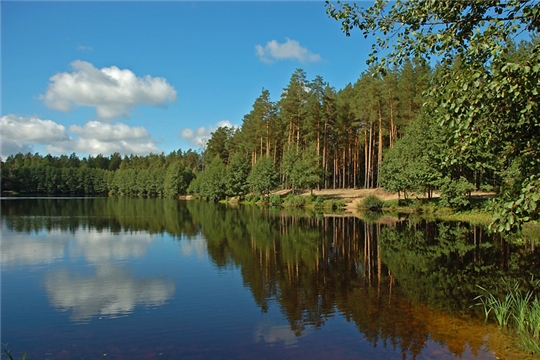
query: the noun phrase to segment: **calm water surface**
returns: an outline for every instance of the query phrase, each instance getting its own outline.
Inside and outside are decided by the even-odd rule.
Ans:
[[[512,342],[481,320],[480,309],[470,309],[478,292],[477,284],[490,287],[504,275],[523,280],[540,271],[540,256],[536,250],[512,247],[499,238],[493,239],[480,229],[452,224],[399,222],[389,225],[367,224],[354,217],[328,216],[249,207],[229,208],[214,204],[158,199],[39,199],[2,199],[1,230],[1,339],[18,359],[24,350],[30,359],[260,359],[477,359],[520,358]]]

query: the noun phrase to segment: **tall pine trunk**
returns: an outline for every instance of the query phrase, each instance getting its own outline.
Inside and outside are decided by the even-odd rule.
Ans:
[[[378,152],[377,173],[377,187],[380,187],[380,169],[382,161],[383,149],[383,138],[382,117],[382,112],[380,99],[378,103],[379,127],[379,131]]]

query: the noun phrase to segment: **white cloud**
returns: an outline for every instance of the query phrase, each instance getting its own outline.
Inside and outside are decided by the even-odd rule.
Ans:
[[[53,154],[63,154],[75,152],[84,155],[89,154],[94,156],[99,154],[108,155],[116,152],[123,154],[146,155],[150,153],[161,153],[155,141],[144,127],[133,127],[120,123],[113,124],[91,121],[83,126],[73,125],[69,127],[69,131],[79,137],[74,139],[68,135],[64,126],[49,120],[43,120],[32,117],[23,118],[10,114],[0,118],[1,149],[0,154],[3,158],[13,154],[20,153],[34,152],[34,148],[39,145],[44,145],[45,152]]]
[[[35,144],[45,145],[53,143],[71,141],[64,126],[56,123],[50,120],[44,120],[34,117],[20,117],[10,114],[0,117],[0,129],[1,145],[0,154],[3,158],[10,154],[31,152]]]
[[[272,63],[275,61],[291,59],[297,60],[303,63],[321,61],[321,56],[310,51],[308,49],[301,46],[298,41],[286,38],[286,42],[281,44],[274,40],[269,41],[264,47],[260,45],[255,45],[256,53],[260,60],[267,63]]]
[[[87,46],[81,45],[77,47],[77,50],[84,51],[93,51],[93,48],[91,46]]]
[[[68,140],[69,138],[65,130],[65,127],[50,120],[43,120],[33,117],[18,117],[12,114],[11,114],[0,117],[0,133],[3,138],[14,139],[19,139],[20,141],[37,142],[35,143],[45,144],[51,141],[59,141]]]
[[[64,72],[52,76],[46,92],[40,96],[47,107],[64,112],[68,112],[79,106],[95,107],[97,115],[100,119],[109,120],[122,116],[127,117],[136,105],[146,105],[163,106],[170,102],[176,102],[176,90],[164,78],[148,76],[138,77],[131,71],[113,66],[106,68],[98,69],[88,62],[77,60],[70,64],[74,71],[70,73]]]
[[[104,142],[110,142],[131,140],[135,141],[148,138],[149,134],[145,128],[141,127],[133,127],[120,123],[114,124],[102,123],[95,121],[90,121],[82,127],[75,125],[70,126],[69,130],[74,133],[75,133],[81,137],[86,138],[95,139]]]
[[[204,147],[206,143],[210,137],[212,132],[214,132],[217,128],[222,127],[226,127],[233,128],[238,127],[231,124],[229,120],[222,120],[215,125],[217,126],[210,126],[206,127],[202,126],[194,130],[189,128],[185,128],[181,130],[179,137],[188,141],[191,146],[195,146]]]
[[[73,151],[82,154],[90,154],[94,156],[100,154],[107,155],[116,152],[123,154],[146,155],[150,153],[160,153],[161,151],[156,145],[156,141],[151,137],[146,129],[142,127],[133,127],[120,123],[114,124],[102,123],[95,121],[90,121],[82,127],[77,125],[70,126],[69,130],[80,137],[70,143],[61,143],[49,146],[48,149],[54,153],[68,153]]]

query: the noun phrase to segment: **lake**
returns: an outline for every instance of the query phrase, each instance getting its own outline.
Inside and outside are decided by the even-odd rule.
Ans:
[[[540,271],[539,250],[509,244],[479,228],[457,223],[440,223],[385,217],[366,222],[355,217],[267,208],[232,206],[195,201],[131,198],[5,198],[1,200],[1,340],[18,360],[25,351],[30,359],[294,359],[523,359],[513,341],[492,325],[484,323],[481,307],[473,307],[480,285],[491,289],[504,277],[525,281]]]

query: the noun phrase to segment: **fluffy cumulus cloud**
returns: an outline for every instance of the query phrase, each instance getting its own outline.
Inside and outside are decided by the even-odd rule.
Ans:
[[[95,155],[100,154],[110,154],[116,152],[124,154],[146,155],[150,153],[160,153],[161,151],[156,145],[156,141],[151,137],[146,129],[142,127],[131,127],[121,123],[113,124],[91,121],[83,126],[73,125],[68,129],[79,137],[71,143],[72,150],[78,153]],[[60,146],[50,146],[51,151],[57,153],[65,153],[70,151],[60,144]]]
[[[138,77],[131,71],[127,69],[120,69],[115,66],[98,69],[88,62],[77,60],[70,64],[73,69],[71,73],[65,72],[59,73],[51,77],[47,90],[40,97],[47,107],[64,112],[68,112],[79,106],[95,107],[98,118],[105,120],[110,120],[122,116],[127,117],[135,106],[142,105],[164,106],[169,103],[176,101],[176,90],[164,78],[148,76]]]
[[[144,127],[133,127],[120,123],[113,124],[90,121],[83,126],[73,125],[69,127],[69,132],[76,136],[70,137],[64,126],[49,120],[44,120],[32,117],[19,117],[10,114],[0,118],[1,151],[0,155],[4,158],[12,154],[31,152],[35,152],[37,146],[43,146],[46,153],[59,154],[75,152],[79,154],[89,154],[94,156],[99,154],[108,155],[116,152],[123,154],[146,155],[150,153],[161,153],[154,140]]]
[[[44,120],[34,117],[19,117],[11,114],[0,117],[0,125],[1,151],[2,158],[10,154],[32,152],[35,144],[46,145],[53,143],[65,143],[71,140],[66,131],[65,127],[50,120]]]
[[[229,120],[222,120],[215,125],[217,126],[212,126],[204,127],[202,126],[195,129],[187,128],[182,129],[180,134],[180,138],[188,141],[191,146],[200,147],[205,147],[206,143],[210,137],[212,132],[214,132],[217,128],[222,127],[226,127],[233,128],[237,126],[232,125]]]
[[[279,43],[275,40],[269,41],[264,47],[260,45],[255,45],[256,53],[260,60],[267,63],[272,63],[275,61],[292,59],[293,60],[297,60],[304,63],[321,61],[321,56],[310,51],[306,48],[301,46],[298,41],[287,38],[284,43]]]

